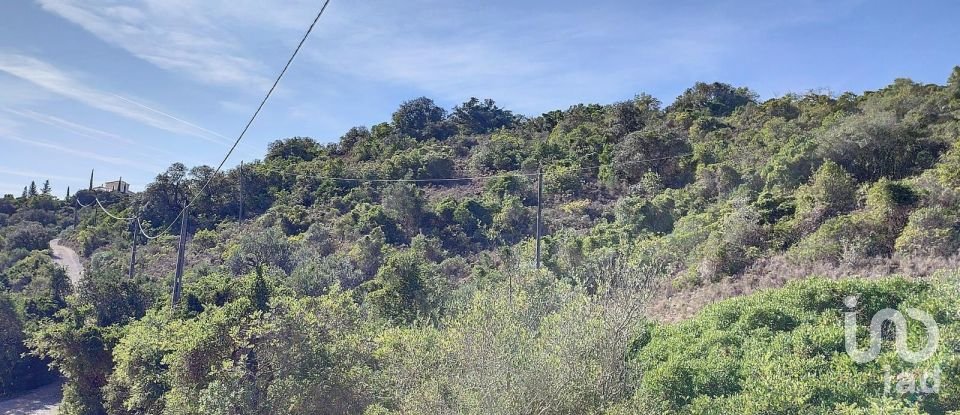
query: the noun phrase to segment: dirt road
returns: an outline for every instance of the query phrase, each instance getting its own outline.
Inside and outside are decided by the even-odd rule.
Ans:
[[[31,391],[27,393],[8,400],[0,402],[0,414],[7,415],[56,415],[58,412],[58,407],[63,395],[61,391],[62,385],[59,381],[54,383]]]
[[[63,266],[66,270],[70,279],[74,286],[77,286],[83,274],[83,267],[77,253],[70,248],[60,244],[60,239],[52,239],[49,244],[52,252],[53,259],[58,265]]]
[[[50,385],[35,389],[8,400],[0,401],[0,415],[56,415],[62,398],[62,382],[56,382]],[[66,269],[69,278],[74,286],[78,285],[83,275],[83,268],[80,258],[74,250],[61,244],[59,239],[52,239],[49,244],[54,262]]]

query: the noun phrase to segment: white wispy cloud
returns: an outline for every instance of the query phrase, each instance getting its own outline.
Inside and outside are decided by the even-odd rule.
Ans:
[[[51,114],[25,109],[21,110],[5,107],[4,111],[22,118],[46,125],[51,126],[76,136],[106,142],[118,142],[126,145],[123,150],[139,157],[155,157],[161,154],[168,157],[174,157],[173,153],[150,144],[134,140],[124,136],[62,118]],[[0,116],[0,133],[21,136],[29,129]],[[11,123],[12,127],[6,128],[2,127],[4,122]]]
[[[0,174],[36,179],[51,179],[69,181],[75,180],[77,177],[73,177],[37,172],[38,171],[12,169],[0,167]]]
[[[130,167],[144,171],[153,173],[161,170],[158,166],[154,166],[141,158],[134,159],[128,158],[111,156],[55,143],[34,139],[28,139],[12,135],[0,136],[0,139],[11,141],[36,147],[56,151],[74,156],[116,165]]]
[[[101,91],[88,86],[80,80],[48,63],[32,57],[8,53],[0,53],[0,71],[22,79],[58,95],[72,99],[94,108],[115,114],[151,127],[178,134],[191,136],[222,145],[227,141],[220,135],[131,99],[111,93]]]
[[[231,5],[221,2],[185,1],[133,1],[120,3],[114,0],[37,0],[44,9],[76,24],[107,42],[124,49],[136,56],[164,69],[185,74],[204,83],[238,86],[264,85],[267,81],[260,63],[246,55],[245,50],[230,32],[219,27]]]
[[[720,68],[740,64],[731,58],[733,51],[745,49],[778,28],[833,19],[850,11],[865,0],[798,0],[787,5],[760,1],[743,2],[728,0],[699,4],[681,1],[669,7],[648,2],[598,1],[586,3],[558,0],[455,2],[440,0],[369,0],[361,2],[334,0],[304,51],[310,65],[302,64],[291,74],[324,71],[348,77],[348,83],[339,85],[296,85],[297,93],[314,97],[328,89],[342,90],[341,97],[349,97],[352,83],[371,83],[424,93],[451,103],[472,96],[490,96],[523,113],[549,109],[555,105],[621,96],[627,97],[652,85],[709,77]],[[320,3],[312,0],[265,1],[253,0],[36,0],[43,8],[78,25],[107,42],[164,69],[204,82],[259,91],[273,73],[275,62],[283,58]]]
[[[53,126],[83,137],[100,140],[114,140],[133,145],[134,141],[122,136],[95,128],[80,124],[52,115],[30,110],[18,110],[6,107],[5,112],[48,125]]]

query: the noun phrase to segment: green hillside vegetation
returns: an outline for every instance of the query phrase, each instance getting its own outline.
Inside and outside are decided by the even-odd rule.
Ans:
[[[956,315],[960,226],[960,66],[942,86],[903,80],[865,94],[794,93],[761,102],[748,88],[699,82],[666,106],[647,94],[609,105],[582,104],[532,117],[519,116],[489,100],[470,99],[448,112],[425,97],[403,103],[386,123],[351,129],[329,145],[301,136],[271,143],[264,158],[227,171],[173,164],[140,193],[125,195],[84,190],[62,200],[31,188],[0,201],[0,261],[3,352],[0,358],[0,395],[27,388],[25,374],[47,382],[46,362],[65,376],[63,414],[479,413],[910,413],[959,411]],[[878,361],[858,365],[844,352],[843,298],[859,295],[861,328],[878,309],[917,307],[935,315],[943,339],[935,357],[915,367],[898,360],[889,337]],[[896,372],[941,368],[943,388],[935,395],[882,395],[884,366]],[[74,290],[42,251],[56,234],[78,249],[88,267],[84,279]],[[180,207],[203,188],[189,214],[187,264],[181,304],[170,306]],[[131,223],[107,217],[95,204],[74,214],[73,207],[96,199],[117,216],[142,215],[146,233],[161,237],[140,244],[135,279],[128,278]],[[538,167],[543,169],[543,268],[534,270]],[[772,289],[710,305],[710,300],[682,304],[691,311],[679,317],[652,306],[656,303],[746,294],[764,286]],[[730,295],[700,295],[747,280],[758,282]],[[787,278],[777,273],[782,269],[810,270]],[[923,336],[913,323],[911,345]],[[898,276],[875,278],[867,269]]]

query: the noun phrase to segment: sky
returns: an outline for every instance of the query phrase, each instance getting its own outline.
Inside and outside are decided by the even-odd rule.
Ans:
[[[499,106],[530,116],[580,103],[613,103],[647,92],[667,104],[697,81],[719,81],[752,88],[762,99],[817,89],[840,93],[879,89],[900,77],[942,85],[960,58],[959,1],[828,0],[675,1],[548,1],[332,0],[315,31],[226,167],[263,157],[271,140],[305,135],[323,142],[335,141],[352,126],[383,123],[403,101],[426,95],[448,110],[472,97],[495,99]],[[323,2],[317,0],[16,0],[0,2],[0,155],[0,193],[20,194],[26,184],[50,180],[56,195],[87,186],[93,168],[96,184],[122,177],[138,191],[172,163],[217,165],[245,124]]]

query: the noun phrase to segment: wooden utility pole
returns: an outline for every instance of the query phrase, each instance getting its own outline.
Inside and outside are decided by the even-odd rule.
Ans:
[[[182,215],[178,254],[178,260],[177,264],[172,296],[172,304],[174,307],[178,305],[180,300],[182,285],[182,277],[184,268],[186,244],[187,222],[189,205],[186,205],[183,210]]]
[[[129,272],[129,279],[133,279],[135,275],[136,259],[138,241],[139,223],[139,212],[131,225],[131,256]]]
[[[540,270],[541,262],[541,248],[542,226],[542,204],[543,182],[542,164],[538,168],[538,183],[537,206],[536,236],[536,269]]]
[[[242,224],[244,217],[244,190],[243,171],[243,167],[244,163],[241,160],[239,167],[239,212],[238,219],[240,224]]]

